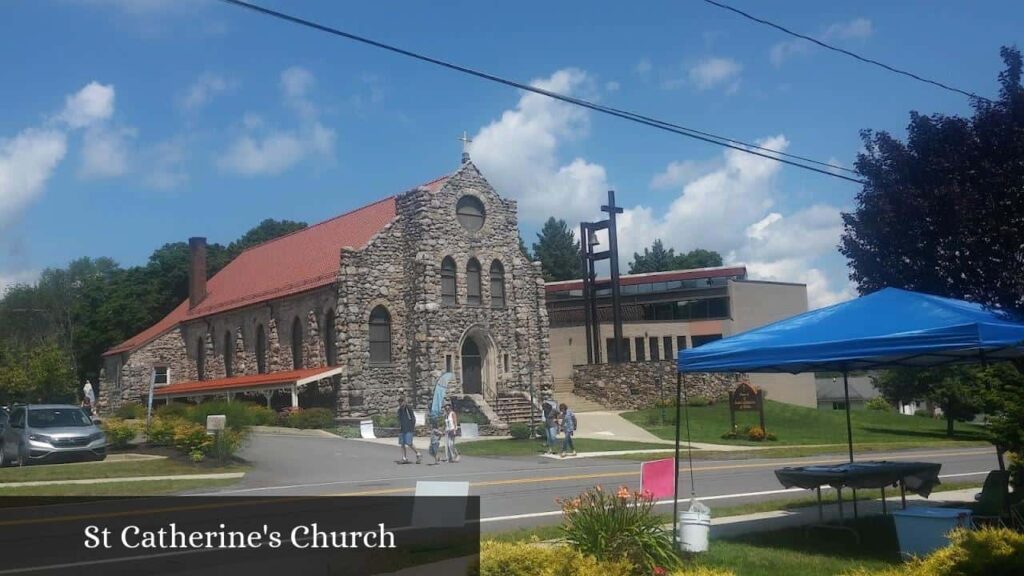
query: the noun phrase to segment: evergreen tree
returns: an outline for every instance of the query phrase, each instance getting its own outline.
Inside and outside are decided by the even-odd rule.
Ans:
[[[582,278],[581,252],[579,243],[565,221],[551,217],[544,225],[541,231],[537,234],[538,240],[533,246],[533,257],[541,262],[544,279],[549,282]]]
[[[661,240],[657,238],[650,249],[644,248],[644,254],[634,253],[633,260],[629,266],[629,273],[634,274],[665,271],[674,269],[674,265],[676,260],[675,250],[671,248],[666,250]]]
[[[528,247],[525,243],[520,233],[518,236],[519,248],[524,257],[528,260],[527,261],[533,262],[534,258],[530,251]]]
[[[650,249],[645,248],[643,254],[634,253],[633,260],[630,265],[629,272],[631,274],[690,269],[721,266],[723,261],[721,255],[716,252],[698,248],[684,254],[676,254],[673,248],[666,249],[660,239],[656,239]]]

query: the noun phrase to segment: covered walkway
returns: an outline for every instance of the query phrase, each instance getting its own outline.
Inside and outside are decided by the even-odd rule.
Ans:
[[[265,395],[269,407],[271,397],[275,391],[290,392],[293,407],[298,407],[298,393],[300,387],[332,377],[342,372],[342,367],[321,367],[279,372],[206,380],[182,382],[155,389],[153,393],[154,398],[165,399],[169,401],[175,398],[199,398],[215,396],[226,397],[229,401],[235,394],[256,393]]]

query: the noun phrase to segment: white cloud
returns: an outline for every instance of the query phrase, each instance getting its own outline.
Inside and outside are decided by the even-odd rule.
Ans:
[[[16,219],[29,204],[43,194],[47,182],[65,155],[67,148],[66,136],[62,131],[51,129],[27,128],[11,139],[0,139],[0,232],[9,223]]]
[[[701,60],[689,68],[688,73],[689,82],[699,90],[703,91],[725,85],[728,93],[734,93],[739,88],[739,77],[743,66],[733,59],[720,57],[712,57]]]
[[[180,104],[183,109],[190,111],[198,110],[211,102],[215,96],[223,92],[229,88],[230,84],[223,76],[212,73],[203,73],[192,83],[180,99]]]
[[[672,161],[667,165],[665,170],[653,176],[650,185],[652,189],[662,189],[680,186],[687,182],[696,178],[716,168],[721,163],[717,161],[703,162],[689,160],[683,161]]]
[[[128,140],[136,135],[136,131],[131,128],[118,128],[99,125],[87,128],[83,134],[81,164],[79,170],[79,176],[83,178],[105,178],[121,176],[128,171]]]
[[[609,92],[616,92],[622,87],[618,81],[608,81],[605,85],[605,90]]]
[[[850,21],[834,23],[826,27],[818,37],[822,42],[865,40],[873,34],[873,26],[871,21],[865,18],[856,18]],[[794,56],[808,53],[813,44],[806,40],[795,38],[777,43],[769,49],[769,59],[774,66],[779,67],[787,60]]]
[[[260,115],[249,113],[245,114],[242,121],[243,131],[217,160],[218,166],[225,171],[248,176],[281,174],[309,157],[333,158],[336,135],[334,130],[325,126],[318,120],[319,109],[308,96],[317,83],[312,73],[300,67],[291,67],[281,73],[280,83],[285,105],[296,113],[300,121],[296,129],[280,129],[269,127]]]
[[[145,163],[148,167],[143,180],[147,187],[163,191],[171,190],[183,185],[188,182],[188,174],[185,168],[186,151],[185,143],[179,139],[160,142],[149,151],[146,155]]]
[[[469,149],[473,160],[501,194],[519,201],[521,219],[525,222],[540,222],[552,216],[566,219],[570,222],[592,217],[609,187],[604,167],[577,157],[564,164],[557,153],[561,145],[584,137],[589,131],[589,118],[585,110],[535,93],[523,93],[514,109],[504,111],[499,119],[480,129],[474,137]],[[556,72],[548,78],[533,80],[532,85],[554,92],[570,94],[592,91],[592,80],[583,70],[568,68]]]
[[[653,67],[651,61],[646,58],[642,58],[634,67],[634,72],[641,76],[646,76],[652,71]]]
[[[849,40],[865,39],[869,37],[873,34],[873,26],[871,21],[865,18],[857,18],[847,22],[835,23],[829,26],[821,36],[825,39],[830,40],[834,39]]]
[[[700,163],[701,170],[692,162],[672,162],[652,183],[681,185],[680,193],[665,210],[656,210],[650,206],[638,205],[626,210],[619,222],[620,253],[627,255],[640,251],[658,238],[678,250],[687,250],[700,247],[720,251],[729,264],[745,264],[752,278],[807,283],[811,305],[816,307],[853,295],[847,283],[824,270],[831,268],[829,258],[837,257],[836,247],[842,228],[838,207],[818,204],[787,215],[776,207],[783,195],[775,183],[782,164],[735,150],[725,150],[721,159]],[[758,145],[782,152],[790,145],[783,135],[759,140]]]
[[[0,298],[2,298],[8,289],[16,285],[23,284],[33,284],[37,282],[41,273],[39,270],[30,269],[7,273],[0,272]]]
[[[103,85],[93,81],[74,94],[66,96],[64,108],[58,118],[72,128],[83,128],[107,120],[114,114],[115,92],[113,85]]]

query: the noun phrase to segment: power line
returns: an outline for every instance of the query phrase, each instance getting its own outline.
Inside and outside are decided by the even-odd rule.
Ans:
[[[866,184],[863,180],[837,173],[841,171],[856,174],[853,170],[812,159],[767,148],[710,133],[700,131],[632,112],[601,105],[590,101],[561,94],[428,56],[311,21],[240,0],[221,0],[222,2],[327,33],[483,79],[530,92],[651,127],[758,156],[796,167],[860,184]],[[800,162],[826,167],[820,168]]]
[[[752,21],[774,28],[784,33],[813,43],[826,49],[849,56],[865,63],[880,67],[891,72],[953,92],[976,99],[991,103],[991,100],[980,95],[945,84],[939,81],[928,79],[911,72],[894,67],[873,59],[861,56],[851,51],[837,47],[812,37],[798,33],[768,20],[754,16],[744,11],[715,0],[702,0],[708,4],[732,12]]]

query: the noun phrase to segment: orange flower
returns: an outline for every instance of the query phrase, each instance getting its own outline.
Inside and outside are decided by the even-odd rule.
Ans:
[[[617,497],[624,500],[630,498],[630,491],[625,485],[619,488],[617,493]]]

